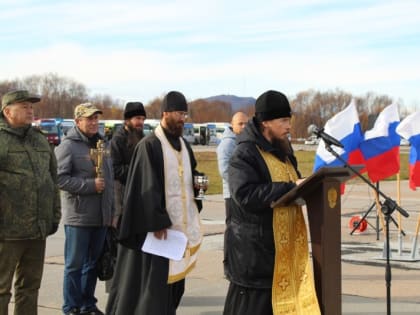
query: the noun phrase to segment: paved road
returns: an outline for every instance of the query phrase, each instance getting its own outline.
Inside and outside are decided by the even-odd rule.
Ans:
[[[318,145],[307,145],[300,143],[293,143],[292,145],[294,150],[297,151],[316,151],[318,147]],[[217,147],[216,145],[192,145],[193,151],[215,151]],[[410,147],[408,146],[400,146],[400,152],[403,153],[408,153]]]
[[[349,222],[352,216],[364,213],[373,202],[373,194],[363,183],[357,183],[346,185],[346,192],[342,198],[342,214],[341,218],[342,238],[342,307],[344,315],[363,314],[386,314],[385,261],[382,257],[384,236],[382,230],[379,234],[379,241],[375,230],[376,212],[372,211],[368,218],[371,225],[364,233],[350,235]],[[201,214],[205,236],[197,266],[188,277],[185,295],[178,311],[178,315],[218,315],[222,313],[228,282],[223,278],[222,259],[224,220],[224,203],[221,195],[207,196],[202,214]],[[396,260],[406,258],[410,253],[412,235],[420,213],[420,200],[417,193],[407,189],[407,182],[402,182],[401,187],[401,204],[411,215],[408,219],[403,218],[400,223],[407,236],[402,239],[402,255],[397,254],[400,246],[398,229],[393,223],[390,228],[392,257],[391,264],[392,275],[390,300],[392,314],[412,315],[420,313],[420,261],[409,262]],[[59,231],[48,239],[44,275],[39,298],[39,315],[60,314],[62,299],[63,251],[64,235],[61,225]],[[104,310],[107,299],[103,282],[99,282],[96,293],[99,307]],[[396,198],[396,182],[385,182],[380,188],[391,197]],[[418,248],[415,256],[420,256]],[[398,223],[398,216],[394,216]]]

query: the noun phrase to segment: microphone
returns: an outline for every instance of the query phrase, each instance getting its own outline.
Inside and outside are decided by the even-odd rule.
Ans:
[[[324,132],[324,128],[319,129],[316,125],[312,124],[308,127],[308,134],[312,135],[313,134],[317,136],[317,138],[321,138],[327,145],[334,145],[341,148],[344,148],[340,141],[331,136]]]

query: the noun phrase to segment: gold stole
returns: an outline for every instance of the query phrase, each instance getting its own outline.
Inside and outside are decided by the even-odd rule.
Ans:
[[[309,255],[306,223],[304,219],[301,206],[295,205],[283,206],[274,208],[273,215],[273,224],[275,247],[275,263],[272,290],[273,315],[286,314],[314,315],[321,314],[319,307],[315,290],[312,269],[310,262]],[[296,171],[290,161],[282,162],[270,153],[259,150],[269,170],[273,182],[277,182],[281,181],[286,182],[290,181],[295,182],[298,178]]]

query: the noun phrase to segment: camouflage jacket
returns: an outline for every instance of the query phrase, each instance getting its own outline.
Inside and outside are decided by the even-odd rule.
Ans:
[[[55,156],[44,135],[32,127],[20,128],[10,128],[0,113],[0,240],[45,239],[59,223],[61,216],[59,193],[57,182],[57,165]]]

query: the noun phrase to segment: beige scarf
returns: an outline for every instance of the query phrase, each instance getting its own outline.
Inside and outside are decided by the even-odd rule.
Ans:
[[[155,134],[161,142],[163,154],[165,183],[165,196],[166,208],[172,223],[171,229],[181,231],[187,236],[188,240],[187,248],[183,258],[179,261],[170,260],[168,283],[173,283],[182,279],[192,270],[195,265],[197,258],[197,253],[202,240],[202,235],[199,214],[194,198],[193,186],[192,181],[191,165],[188,151],[183,140],[180,138],[181,147],[181,151],[179,152],[172,148],[165,135],[160,124],[155,130]]]

